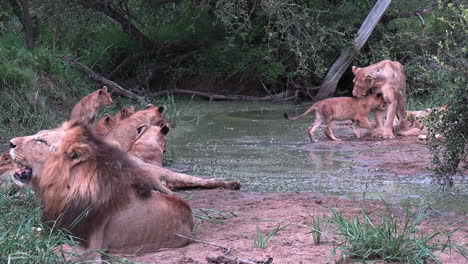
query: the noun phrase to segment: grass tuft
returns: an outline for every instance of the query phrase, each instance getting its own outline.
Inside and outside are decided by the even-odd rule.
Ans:
[[[273,238],[281,231],[285,229],[289,226],[289,223],[287,224],[282,225],[282,223],[280,223],[268,233],[264,235],[257,224],[256,231],[256,236],[254,240],[254,247],[257,248],[263,249],[267,248],[270,241]]]
[[[331,222],[337,226],[336,234],[344,241],[341,244],[332,251],[341,250],[341,259],[348,259],[366,261],[380,260],[391,262],[416,263],[426,263],[430,260],[440,263],[434,252],[443,252],[449,249],[456,251],[466,258],[468,253],[467,249],[451,241],[450,236],[458,230],[447,233],[440,232],[426,233],[419,230],[418,226],[425,217],[427,207],[416,214],[412,213],[408,208],[405,211],[405,218],[402,223],[398,222],[388,209],[386,213],[380,217],[380,223],[371,219],[363,208],[361,216],[354,219],[347,219],[340,213],[332,209],[333,216]],[[446,237],[445,242],[440,243],[442,235]]]

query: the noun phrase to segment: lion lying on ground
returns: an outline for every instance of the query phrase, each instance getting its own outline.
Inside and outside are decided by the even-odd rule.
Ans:
[[[360,99],[349,97],[338,97],[325,99],[315,103],[305,112],[297,117],[291,118],[286,114],[284,114],[285,118],[292,120],[296,120],[303,117],[315,110],[316,116],[314,123],[308,128],[308,132],[311,142],[318,142],[314,134],[316,129],[324,122],[326,123],[325,135],[331,140],[336,141],[340,140],[333,135],[333,120],[352,120],[353,124],[353,131],[356,137],[360,139],[360,134],[359,127],[363,127],[372,130],[374,126],[369,122],[368,117],[371,110],[378,109],[385,109],[386,106],[381,94],[373,94]]]
[[[107,134],[106,138],[119,144],[122,150],[127,151],[129,150],[131,142],[138,136],[137,129],[139,127],[142,125],[152,125],[161,126],[165,124],[166,122],[164,117],[164,113],[166,109],[164,106],[157,107],[151,104],[149,104],[146,109],[138,111],[129,116],[129,117],[122,120]]]
[[[86,96],[77,103],[73,108],[70,116],[70,120],[78,121],[82,121],[83,123],[90,124],[94,123],[99,111],[101,105],[110,106],[113,102],[111,96],[108,92],[108,88],[104,85],[103,88],[96,91]]]
[[[141,169],[144,175],[149,178],[160,191],[166,193],[172,193],[171,189],[177,189],[198,187],[211,189],[212,188],[218,188],[239,189],[241,184],[237,182],[225,181],[216,178],[206,179],[196,177],[181,173],[174,172],[156,165],[148,164],[130,154],[129,158],[133,160]],[[59,149],[65,134],[65,130],[70,126],[70,122],[66,122],[59,128],[52,130],[47,130],[41,131],[34,135],[16,138],[11,140],[11,146],[14,146],[15,160],[21,164],[23,159],[26,154],[31,154],[36,164],[35,173],[39,176],[43,167],[48,158]],[[30,181],[31,174],[27,169],[23,169],[14,174],[15,181],[17,185],[21,186]],[[9,166],[14,166],[10,159]]]
[[[406,100],[405,96],[406,92],[406,77],[403,66],[398,62],[387,60],[385,60],[378,63],[362,68],[354,66],[351,68],[355,76],[353,81],[354,85],[353,91],[353,95],[359,98],[364,97],[370,90],[374,93],[382,93],[384,100],[387,105],[386,118],[385,125],[383,125],[384,115],[384,110],[376,110],[376,132],[375,136],[386,138],[394,138],[393,129],[393,122],[396,115],[401,122],[401,127],[407,127],[406,112]]]
[[[139,253],[152,252],[162,248],[174,248],[186,245],[189,241],[174,234],[191,236],[193,225],[191,210],[187,203],[178,197],[170,196],[154,191],[152,182],[144,176],[145,172],[130,159],[126,153],[110,145],[102,139],[95,136],[90,128],[75,122],[57,131],[39,133],[34,136],[11,139],[11,155],[15,162],[25,171],[29,171],[32,185],[37,197],[44,204],[43,220],[54,228],[67,229],[80,241],[76,250],[78,254],[85,250],[104,250],[108,253]],[[101,255],[95,251],[86,254],[85,259],[101,260]],[[48,153],[40,153],[43,148],[53,150]],[[59,145],[47,140],[60,140]],[[83,217],[78,223],[74,222],[81,217]],[[44,154],[49,157],[43,161]],[[70,250],[68,245],[63,249]]]
[[[1,155],[0,156],[0,187],[1,187],[5,184],[3,183],[8,181],[8,179],[7,178],[14,174],[18,168],[17,167],[12,161],[11,163],[11,158],[8,150]]]

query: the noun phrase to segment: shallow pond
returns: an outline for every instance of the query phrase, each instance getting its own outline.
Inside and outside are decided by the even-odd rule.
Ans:
[[[313,115],[297,121],[284,120],[283,113],[287,112],[291,115],[301,114],[310,104],[295,105],[266,102],[236,102],[178,101],[177,106],[179,113],[175,129],[170,134],[168,146],[168,156],[174,160],[169,166],[194,175],[200,175],[240,181],[242,185],[242,190],[263,192],[286,191],[311,191],[325,194],[361,196],[365,193],[367,197],[382,197],[386,199],[419,198],[432,200],[440,188],[431,182],[431,177],[427,172],[408,175],[403,175],[381,170],[369,170],[353,160],[353,154],[367,152],[386,151],[381,149],[360,148],[343,151],[339,150],[333,142],[329,145],[310,144],[306,131],[313,119]],[[450,203],[452,208],[468,211],[466,203],[468,196],[468,184],[460,180],[449,193],[439,193],[444,204]],[[349,128],[345,130],[337,127],[334,134],[346,140],[352,135]],[[327,141],[321,127],[316,133],[320,141]]]

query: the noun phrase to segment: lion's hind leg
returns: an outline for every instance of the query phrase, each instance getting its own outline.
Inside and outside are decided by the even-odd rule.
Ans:
[[[325,134],[330,140],[335,141],[341,141],[341,139],[335,137],[333,133],[333,119],[329,118],[326,121],[326,125]]]
[[[315,137],[315,132],[318,127],[322,124],[322,119],[321,115],[317,113],[316,116],[314,123],[308,128],[308,132],[309,136],[311,142],[317,142],[317,139]]]

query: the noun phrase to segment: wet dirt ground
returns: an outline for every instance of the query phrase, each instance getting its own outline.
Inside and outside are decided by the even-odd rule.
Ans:
[[[337,263],[340,258],[340,251],[333,255],[331,250],[344,241],[333,232],[336,226],[324,224],[321,244],[315,245],[309,229],[315,216],[325,220],[332,215],[332,207],[347,217],[355,217],[361,214],[361,208],[365,208],[372,218],[377,220],[385,212],[388,204],[399,221],[404,219],[403,201],[387,199],[385,203],[379,199],[364,199],[359,195],[352,197],[325,195],[318,192],[267,192],[219,190],[197,190],[178,192],[176,195],[186,198],[193,210],[197,224],[194,234],[194,238],[207,242],[220,245],[230,250],[227,256],[263,263],[271,258],[274,263]],[[369,137],[355,140],[351,135],[343,137],[344,142],[331,142],[325,139],[313,145],[314,149],[321,150],[332,149],[337,152],[354,153],[341,158],[353,161],[357,170],[372,172],[393,172],[397,182],[400,174],[402,178],[412,174],[425,173],[430,160],[430,154],[425,145],[416,138],[412,137],[389,140],[379,140]],[[193,242],[184,247],[130,258],[130,260],[151,263],[208,263],[206,258],[224,255],[224,249],[199,242]],[[464,210],[429,210],[427,216],[418,228],[427,232],[451,230],[457,227],[462,227],[452,239],[462,244],[467,242],[468,231],[466,223],[468,219],[466,205],[460,204],[457,208],[465,206]],[[258,232],[266,234],[279,225],[288,225],[273,237],[265,249],[255,248],[254,242]],[[468,260],[455,252],[439,254],[441,263],[451,264],[468,263]],[[461,181],[467,175],[465,170],[461,177]],[[342,127],[347,130],[348,124],[344,123]],[[317,158],[316,162],[322,162],[322,158]],[[437,238],[443,241],[443,235]],[[308,148],[310,144],[300,147]],[[351,260],[346,263],[357,263]],[[418,208],[414,205],[413,210]]]

